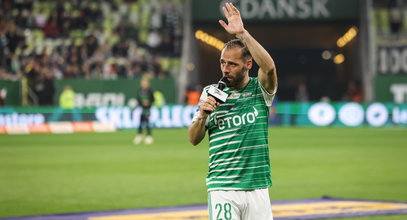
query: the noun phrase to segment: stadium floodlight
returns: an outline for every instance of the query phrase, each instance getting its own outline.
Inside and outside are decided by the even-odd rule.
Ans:
[[[337,46],[339,47],[343,47],[347,44],[357,36],[358,31],[357,27],[353,26],[341,37],[337,40]]]

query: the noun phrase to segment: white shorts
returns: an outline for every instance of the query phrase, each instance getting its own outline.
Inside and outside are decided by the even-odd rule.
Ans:
[[[212,220],[273,220],[271,207],[268,189],[261,189],[246,191],[210,191],[208,194],[208,203],[209,219]]]

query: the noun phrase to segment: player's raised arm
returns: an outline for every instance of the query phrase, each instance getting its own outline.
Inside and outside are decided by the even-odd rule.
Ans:
[[[225,29],[228,33],[233,34],[238,38],[246,45],[255,61],[259,66],[258,77],[260,82],[265,89],[270,93],[274,93],[277,86],[277,75],[276,71],[275,64],[269,53],[254,39],[244,27],[243,22],[238,9],[231,3],[226,3],[225,7],[222,8],[224,14],[227,19],[227,25],[223,20],[219,20],[220,25]]]

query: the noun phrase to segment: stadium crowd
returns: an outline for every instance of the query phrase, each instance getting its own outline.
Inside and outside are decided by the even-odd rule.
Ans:
[[[53,90],[53,80],[73,78],[98,79],[134,78],[146,74],[152,77],[167,77],[171,67],[166,60],[180,57],[182,34],[182,0],[16,0],[0,0],[0,79],[19,80],[23,78],[27,79],[29,87],[33,89],[40,99]],[[45,102],[40,100],[40,104]]]

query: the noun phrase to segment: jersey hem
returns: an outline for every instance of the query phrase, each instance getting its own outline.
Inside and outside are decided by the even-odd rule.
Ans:
[[[221,187],[211,188],[207,189],[207,192],[216,191],[249,191],[262,189],[266,189],[271,187],[272,185],[271,183],[270,185],[263,187],[247,188],[227,188]]]

